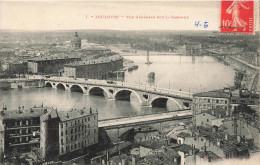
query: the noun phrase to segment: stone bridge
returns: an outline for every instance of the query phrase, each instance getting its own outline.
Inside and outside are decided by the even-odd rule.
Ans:
[[[87,95],[94,95],[101,96],[105,97],[110,100],[121,100],[130,101],[131,94],[134,94],[138,98],[139,104],[143,106],[156,107],[162,107],[162,108],[167,106],[167,101],[170,100],[174,102],[180,109],[189,108],[192,100],[192,93],[177,90],[173,90],[161,88],[157,88],[153,86],[146,86],[138,84],[130,84],[119,82],[115,82],[109,83],[104,80],[90,80],[80,79],[52,78],[45,78],[45,86],[68,91],[76,92],[80,92]]]

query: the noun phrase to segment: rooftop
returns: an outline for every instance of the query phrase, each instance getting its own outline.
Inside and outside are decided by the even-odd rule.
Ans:
[[[104,63],[108,63],[112,61],[115,61],[123,58],[118,54],[115,55],[106,57],[102,57],[97,59],[86,60],[82,61],[84,60],[80,61],[75,61],[71,63],[67,64],[64,65],[66,66],[81,66],[88,65],[97,64]]]
[[[182,132],[178,134],[177,137],[183,137],[181,138],[192,136],[190,134],[185,132]]]
[[[221,118],[225,117],[226,115],[227,110],[220,108],[212,108],[214,109],[202,110],[201,114],[204,113],[210,114],[211,115],[217,117],[221,116]]]
[[[165,141],[163,140],[150,140],[148,141],[140,142],[139,144],[140,146],[152,149],[159,149],[163,146]]]
[[[226,92],[225,92],[222,90],[214,90],[216,91],[212,91],[197,93],[192,96],[205,97],[221,98],[229,98],[230,96],[230,94]]]
[[[66,121],[82,117],[86,116],[90,116],[94,114],[98,114],[97,113],[96,109],[94,113],[93,111],[90,107],[90,109],[86,109],[84,108],[82,109],[74,109],[67,111],[59,111],[58,114],[60,118],[61,121]]]
[[[68,59],[80,59],[80,56],[77,54],[70,54],[61,53],[53,55],[49,56],[41,56],[33,58],[27,61],[44,61],[53,60]]]
[[[192,150],[192,146],[185,144],[181,144],[183,145],[180,145],[176,147],[170,147],[173,149],[177,151],[181,151],[185,153],[190,153],[190,150]]]
[[[35,107],[28,109],[23,109],[21,108],[17,110],[6,110],[2,111],[1,115],[0,115],[4,120],[13,119],[17,119],[24,118],[22,119],[28,118],[39,117],[43,114],[51,112],[53,110],[52,108],[40,106],[41,107]]]

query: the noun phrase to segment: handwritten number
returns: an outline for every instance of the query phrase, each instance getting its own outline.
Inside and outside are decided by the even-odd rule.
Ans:
[[[199,26],[200,21],[196,21],[194,26],[197,27]]]
[[[202,26],[203,23],[200,23],[200,21],[195,21],[195,25],[193,26],[198,27]],[[204,22],[204,28],[208,28],[208,22]]]
[[[204,22],[204,28],[207,28],[208,26],[208,22]]]

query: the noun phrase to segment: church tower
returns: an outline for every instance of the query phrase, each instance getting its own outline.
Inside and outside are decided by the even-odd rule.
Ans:
[[[75,35],[71,42],[72,44],[72,46],[74,50],[81,49],[81,39],[78,35],[77,31],[76,30]]]

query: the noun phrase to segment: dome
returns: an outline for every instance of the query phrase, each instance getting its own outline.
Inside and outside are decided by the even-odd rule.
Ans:
[[[73,39],[72,38],[72,43],[76,43],[81,42],[81,38],[79,37],[77,32],[75,32],[75,35]]]

